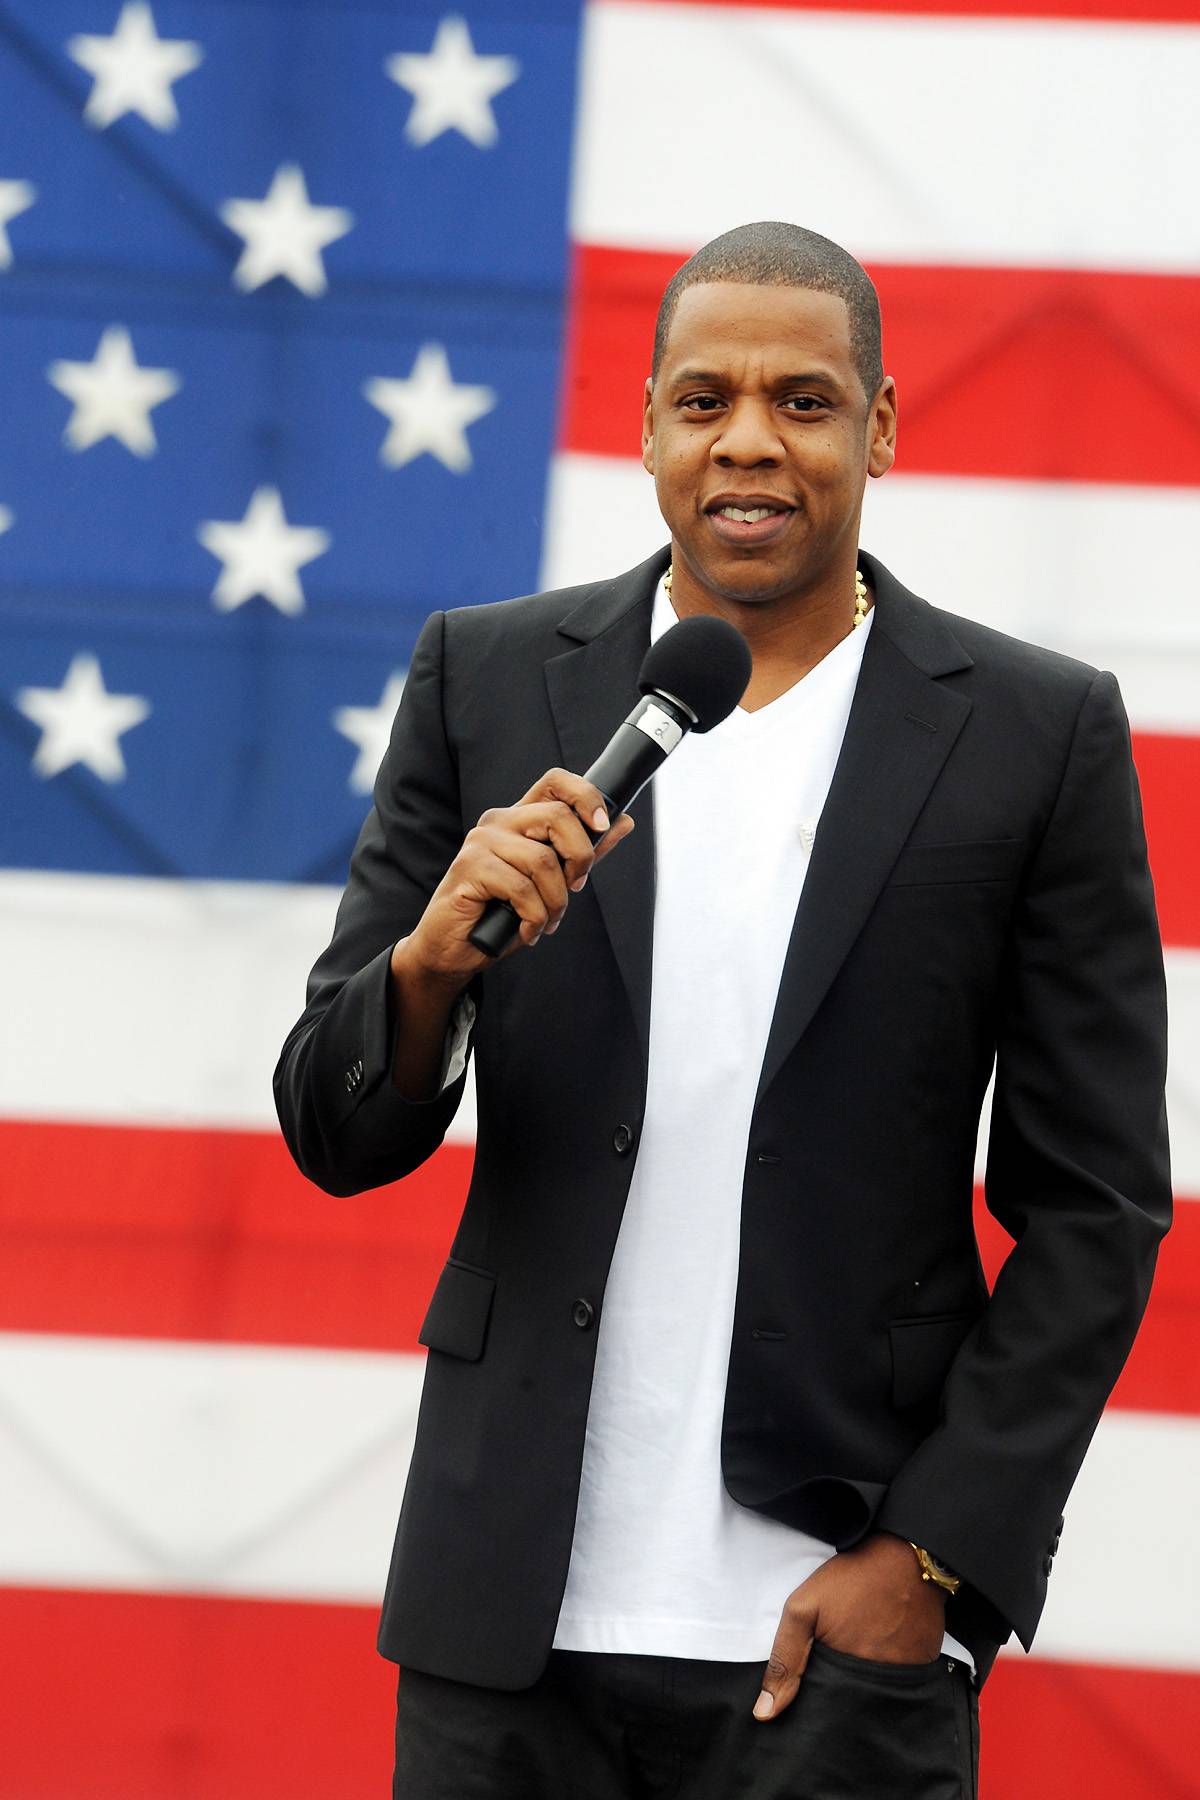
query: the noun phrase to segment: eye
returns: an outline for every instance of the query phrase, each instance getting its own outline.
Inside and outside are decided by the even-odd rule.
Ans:
[[[722,404],[721,398],[713,393],[686,396],[680,404],[685,409],[701,412],[711,412]]]
[[[787,396],[783,401],[784,407],[805,413],[823,410],[827,403],[819,397],[809,394],[796,394]]]

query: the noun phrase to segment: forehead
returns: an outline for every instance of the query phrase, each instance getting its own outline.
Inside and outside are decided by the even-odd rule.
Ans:
[[[750,358],[767,366],[784,365],[788,370],[808,368],[817,361],[848,377],[853,374],[848,307],[840,295],[800,287],[724,282],[694,284],[681,293],[667,336],[661,374],[686,366],[706,368]]]

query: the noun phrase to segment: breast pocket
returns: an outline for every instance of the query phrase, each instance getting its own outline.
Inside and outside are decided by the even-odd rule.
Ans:
[[[428,1348],[470,1362],[478,1361],[483,1355],[496,1284],[495,1274],[451,1258],[443,1268],[418,1336],[418,1342]]]
[[[893,868],[888,885],[893,886],[1002,882],[1014,880],[1019,872],[1025,848],[1024,840],[1004,838],[978,841],[935,844],[908,844],[901,852]]]

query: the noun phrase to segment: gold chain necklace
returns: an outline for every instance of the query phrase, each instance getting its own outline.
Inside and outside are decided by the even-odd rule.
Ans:
[[[861,626],[865,621],[869,608],[869,596],[861,570],[856,568],[855,577],[855,608],[852,629]],[[669,599],[671,594],[673,577],[673,563],[668,566],[663,578],[663,587]]]

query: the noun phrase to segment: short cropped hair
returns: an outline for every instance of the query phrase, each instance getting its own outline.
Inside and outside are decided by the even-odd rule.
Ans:
[[[851,354],[868,400],[874,395],[883,379],[880,309],[875,287],[861,264],[839,245],[811,230],[789,223],[770,221],[741,225],[715,238],[696,252],[672,277],[663,295],[656,322],[651,377],[656,378],[665,350],[668,334],[680,296],[689,287],[704,283],[726,282],[753,285],[785,285],[837,294],[845,301],[848,311]]]

